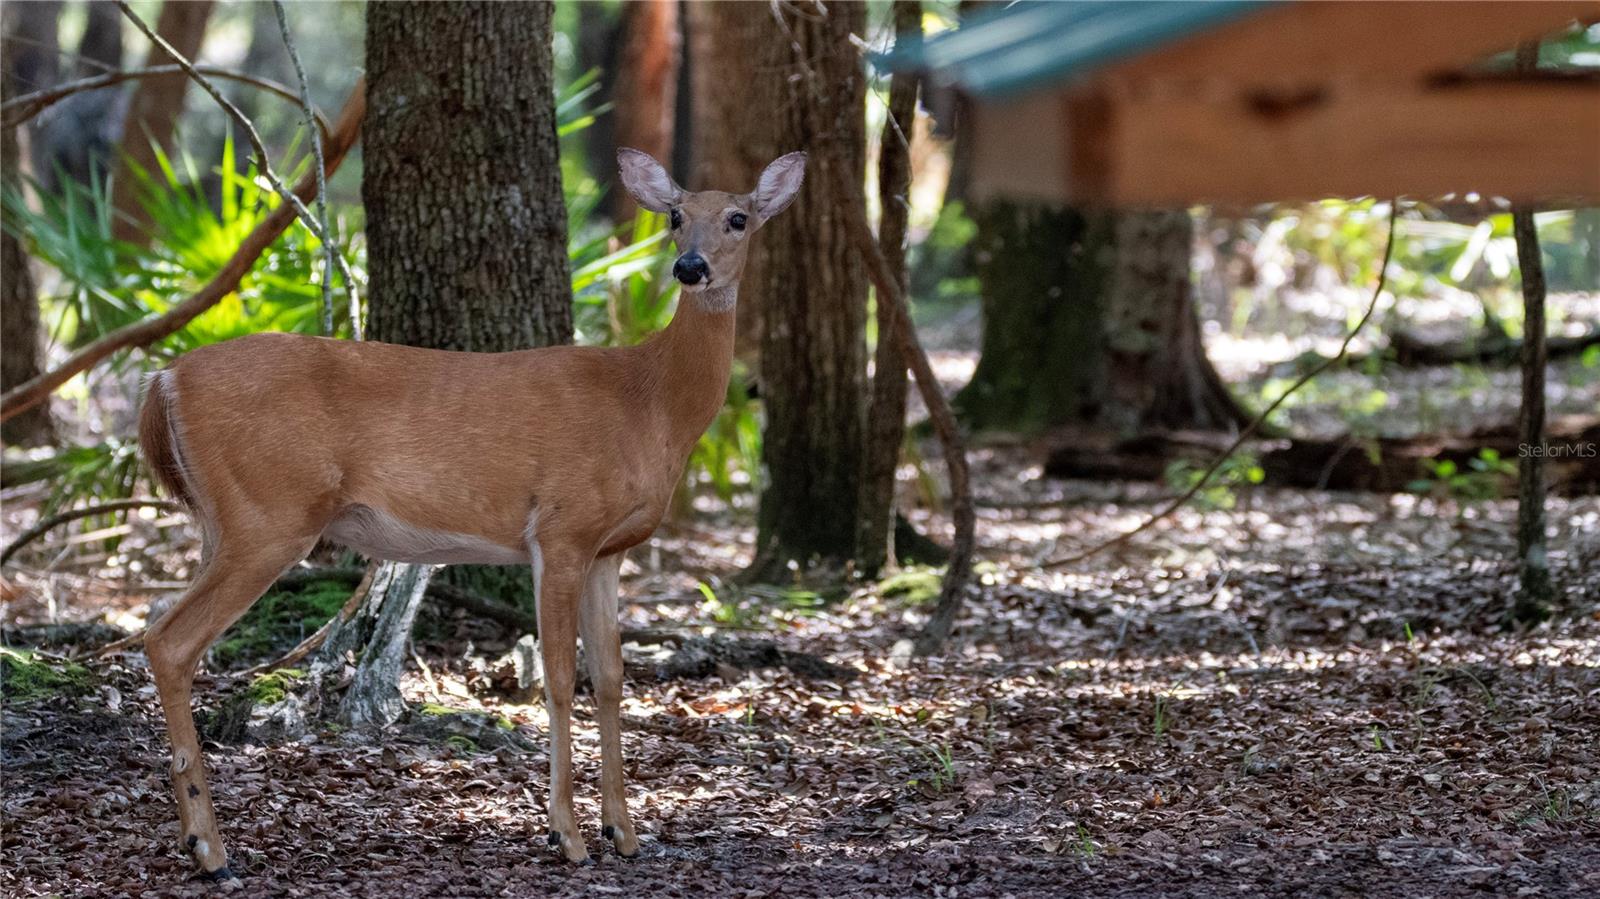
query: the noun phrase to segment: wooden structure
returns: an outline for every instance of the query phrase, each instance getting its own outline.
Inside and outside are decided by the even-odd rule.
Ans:
[[[1600,202],[1600,69],[1515,73],[1510,53],[1522,43],[1600,21],[1600,2],[1539,0],[1500,2],[1117,2],[1078,0],[1011,5],[880,59],[890,68],[912,67],[966,95],[974,144],[973,191],[1069,202],[1141,206],[1179,206],[1199,202],[1229,205],[1363,195],[1428,198],[1473,194],[1571,206]]]

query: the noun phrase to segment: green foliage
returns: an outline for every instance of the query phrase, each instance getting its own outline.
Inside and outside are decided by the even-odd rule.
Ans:
[[[1408,483],[1407,488],[1412,492],[1460,501],[1478,501],[1496,498],[1508,492],[1516,476],[1517,468],[1515,461],[1502,458],[1498,451],[1484,447],[1463,471],[1453,460],[1423,460],[1424,475]]]
[[[334,616],[351,596],[351,586],[339,581],[316,581],[296,591],[272,591],[251,607],[243,618],[229,629],[210,652],[214,663],[224,669],[261,660],[291,648]]]
[[[92,686],[92,675],[82,666],[69,661],[47,658],[27,649],[0,646],[0,693],[6,703],[28,703],[41,701],[57,696],[76,696],[87,692]]]
[[[980,287],[972,265],[970,248],[977,235],[977,225],[968,215],[962,203],[956,202],[942,207],[924,239],[912,245],[908,254],[911,297],[926,301],[964,301],[980,295]]]
[[[221,160],[209,173],[216,179],[217,200],[214,205],[196,161],[185,153],[175,160],[157,151],[158,172],[132,167],[138,200],[150,223],[147,246],[117,240],[112,234],[113,211],[106,191],[64,180],[60,193],[39,192],[40,210],[31,210],[18,192],[8,191],[4,198],[8,226],[28,243],[29,251],[61,273],[59,287],[42,301],[54,338],[70,346],[79,346],[114,330],[164,312],[199,289],[225,266],[244,239],[282,200],[253,170],[237,172],[233,142],[225,141]],[[266,249],[235,291],[175,333],[148,347],[145,358],[157,363],[196,347],[260,331],[321,332],[321,253],[320,243],[297,221]],[[349,241],[343,247],[354,272],[365,272],[360,241]],[[336,302],[336,329],[348,330],[344,304]]]
[[[1238,491],[1259,485],[1264,482],[1265,472],[1254,455],[1246,452],[1237,452],[1224,461],[1207,483],[1191,500],[1196,507],[1206,511],[1234,509],[1238,502]],[[1169,463],[1165,470],[1165,479],[1169,489],[1176,493],[1182,493],[1194,487],[1204,475],[1205,468],[1185,458]]]
[[[878,593],[885,598],[899,597],[909,605],[920,605],[937,599],[941,592],[943,579],[939,568],[921,566],[904,568],[879,582]]]

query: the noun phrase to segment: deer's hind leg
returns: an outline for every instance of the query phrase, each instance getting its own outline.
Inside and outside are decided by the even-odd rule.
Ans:
[[[157,685],[173,751],[171,774],[179,812],[181,843],[203,872],[216,879],[232,878],[210,795],[191,705],[193,678],[204,651],[261,596],[282,571],[305,556],[314,545],[315,537],[274,538],[263,535],[264,528],[254,533],[242,530],[215,533],[198,577],[176,604],[148,630],[145,642],[151,670]]]

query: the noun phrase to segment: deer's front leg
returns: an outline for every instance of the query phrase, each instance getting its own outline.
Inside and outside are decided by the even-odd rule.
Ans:
[[[601,742],[602,770],[601,786],[603,835],[614,843],[619,854],[625,857],[634,855],[638,847],[637,837],[627,809],[620,735],[620,705],[623,681],[623,661],[621,653],[618,614],[618,578],[622,553],[596,559],[591,567],[581,604],[580,623],[585,659],[594,691]]]
[[[570,731],[571,711],[575,684],[577,616],[587,562],[572,554],[546,552],[542,564],[535,563],[538,637],[543,666],[550,741],[549,843],[571,861],[582,862],[588,859],[586,846],[577,826],[573,810],[573,781]]]

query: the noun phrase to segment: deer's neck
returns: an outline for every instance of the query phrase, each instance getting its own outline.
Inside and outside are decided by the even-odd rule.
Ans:
[[[725,403],[734,352],[735,330],[735,309],[738,284],[709,288],[698,294],[682,293],[673,319],[658,340],[661,371],[661,400],[665,405],[672,430],[671,443],[687,453]]]

